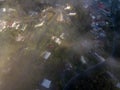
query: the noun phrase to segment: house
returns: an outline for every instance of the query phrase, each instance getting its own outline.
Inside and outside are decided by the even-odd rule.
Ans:
[[[64,9],[65,10],[70,10],[71,8],[71,7],[68,3]]]
[[[5,12],[6,12],[6,8],[2,8],[2,11]]]
[[[61,40],[58,38],[56,38],[55,41],[59,46],[61,44]]]
[[[15,21],[13,22],[11,27],[14,28],[18,27],[16,26],[19,25],[20,22],[19,21]]]
[[[43,58],[46,60],[51,56],[51,52],[45,51],[43,54]]]
[[[27,27],[26,23],[25,25],[24,23],[21,28],[22,32],[23,30],[24,32]]]
[[[71,63],[67,63],[65,64],[66,70],[71,70],[73,67]]]
[[[64,39],[64,34],[63,32],[60,36],[61,39]]]
[[[80,60],[82,64],[87,64],[86,60],[85,60],[84,56],[81,56]]]
[[[44,25],[45,21],[43,21],[40,23],[35,25],[34,27],[37,28],[38,27],[42,27]]]
[[[74,16],[78,14],[74,12],[70,12],[70,13],[66,15],[70,16]]]
[[[41,86],[42,86],[48,89],[48,87],[49,89],[51,85],[51,81],[47,79],[44,79],[42,83],[41,82]]]
[[[0,19],[0,32],[2,32],[6,27],[7,22],[5,21],[1,21]]]
[[[25,39],[25,37],[20,34],[19,33],[17,37],[16,38],[17,43],[18,42],[26,40]]]
[[[56,44],[57,43],[59,45],[61,44],[61,39],[64,39],[64,37],[63,38],[64,34],[62,34],[60,35],[60,38],[57,38],[56,36],[53,36],[50,38],[55,41]],[[61,38],[61,39],[60,39]]]

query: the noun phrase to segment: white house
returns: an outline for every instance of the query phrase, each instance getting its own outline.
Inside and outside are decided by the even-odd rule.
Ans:
[[[51,81],[47,79],[46,80],[45,78],[41,84],[42,86],[46,88],[50,88],[51,84]]]
[[[34,27],[37,28],[38,27],[42,27],[44,25],[45,21],[43,21],[40,23],[35,25]]]
[[[61,39],[64,39],[64,34],[63,32],[60,36]]]
[[[43,58],[46,60],[51,56],[51,52],[45,51],[43,54]]]
[[[70,10],[71,8],[71,7],[68,3],[64,9],[65,10]]]
[[[61,40],[58,38],[56,38],[55,41],[59,46],[61,44]]]
[[[87,64],[86,60],[85,60],[84,56],[81,56],[80,60],[83,64]]]
[[[70,16],[74,16],[78,14],[74,12],[73,13],[71,12],[67,15]]]

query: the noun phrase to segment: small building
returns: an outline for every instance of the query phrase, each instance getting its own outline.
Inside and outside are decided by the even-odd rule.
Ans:
[[[25,25],[22,25],[21,30],[24,31],[26,30],[27,26],[27,24],[23,24]]]
[[[15,28],[16,30],[19,29],[20,25],[21,24],[17,24]]]
[[[60,38],[56,38],[55,41],[59,46],[61,43],[61,42]]]
[[[0,32],[2,32],[6,27],[7,22],[5,21],[0,20]]]
[[[20,25],[20,22],[19,21],[15,21],[13,22],[11,27],[17,29],[18,29]]]
[[[52,36],[51,39],[54,40],[56,39],[56,36]]]
[[[66,70],[72,70],[73,67],[71,63],[66,63],[65,68],[66,66]]]
[[[20,34],[18,34],[17,38],[16,36],[16,41],[19,42],[26,40],[25,39],[25,37]]]
[[[70,16],[74,16],[78,14],[75,12],[71,12],[67,15]]]
[[[65,5],[67,6],[63,9],[66,10],[71,10],[73,8],[68,4]]]
[[[48,89],[48,87],[49,89],[51,85],[51,81],[47,79],[44,79],[42,83],[41,82],[41,86],[42,86]]]
[[[86,60],[85,60],[84,56],[81,56],[80,60],[82,64],[87,64]]]
[[[46,60],[51,56],[51,52],[45,51],[43,54],[43,58]]]
[[[93,20],[96,19],[96,18],[93,14],[91,17]]]
[[[40,23],[35,25],[34,27],[37,28],[38,27],[42,27],[44,25],[45,21],[43,21]]]
[[[5,12],[6,12],[6,8],[2,8],[2,11]]]
[[[56,36],[53,36],[51,38],[55,43],[57,43],[59,46],[62,42],[61,42],[61,39],[64,39],[63,35],[61,33],[60,38],[57,38]],[[60,39],[60,38],[62,38]]]
[[[64,39],[64,34],[63,32],[60,36],[61,39]]]

